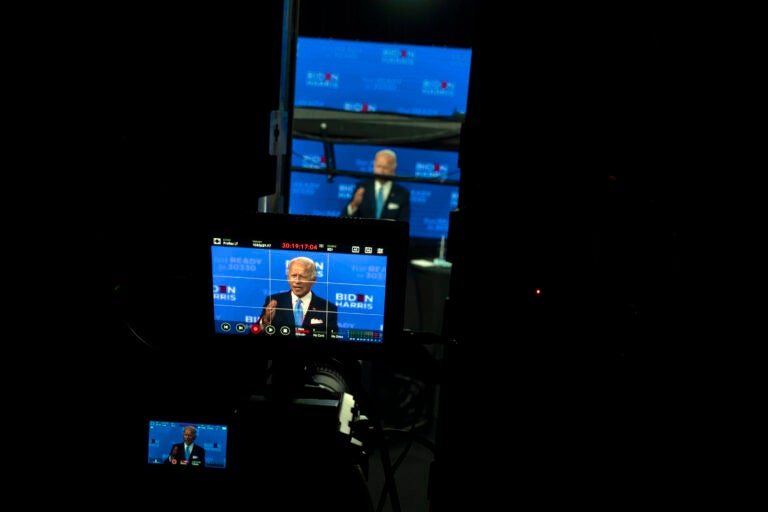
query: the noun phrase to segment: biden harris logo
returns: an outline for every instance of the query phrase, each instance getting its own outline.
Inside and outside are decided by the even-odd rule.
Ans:
[[[301,159],[300,166],[304,168],[324,169],[327,165],[327,157],[323,154],[305,154],[301,155]]]
[[[358,311],[373,310],[375,301],[375,299],[373,295],[358,293],[347,293],[337,292],[335,296],[335,302],[339,310]]]
[[[415,176],[423,178],[447,178],[447,175],[449,167],[447,164],[436,162],[416,162],[415,167]]]
[[[445,80],[432,80],[426,79],[422,81],[421,93],[429,96],[452,97],[456,94],[456,87],[455,83]]]
[[[304,80],[307,87],[315,87],[335,89],[339,89],[340,78],[338,74],[329,72],[308,71]]]
[[[405,65],[412,66],[415,64],[416,54],[413,49],[403,48],[387,48],[382,51],[381,58],[381,62],[384,64]]]
[[[213,299],[217,301],[234,302],[238,301],[236,295],[237,291],[235,286],[229,285],[219,285],[213,284]]]
[[[344,102],[342,107],[344,111],[359,112],[376,112],[378,108],[376,104],[371,103],[359,102]]]

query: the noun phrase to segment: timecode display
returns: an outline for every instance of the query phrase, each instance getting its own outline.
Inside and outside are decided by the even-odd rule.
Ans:
[[[303,250],[308,250],[317,251],[319,248],[317,243],[292,242],[281,242],[280,249]]]

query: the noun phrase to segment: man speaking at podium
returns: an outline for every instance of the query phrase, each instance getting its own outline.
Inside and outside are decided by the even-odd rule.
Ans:
[[[374,177],[366,179],[357,184],[352,198],[341,212],[341,217],[378,218],[410,222],[410,190],[388,178],[395,175],[397,167],[397,154],[391,149],[382,149],[376,153],[373,166]]]
[[[169,454],[163,464],[168,464],[193,467],[205,467],[205,460],[206,454],[204,448],[195,442],[197,435],[197,429],[193,426],[186,426],[183,431],[183,435],[184,441],[173,445]]]
[[[338,309],[336,305],[315,294],[311,290],[317,279],[317,268],[313,260],[307,257],[299,256],[289,261],[287,269],[287,276],[290,290],[272,295],[267,297],[260,320],[261,326],[272,325],[278,328],[287,326],[295,330],[296,334],[318,334],[322,333],[322,337],[328,337],[334,333],[338,332]]]

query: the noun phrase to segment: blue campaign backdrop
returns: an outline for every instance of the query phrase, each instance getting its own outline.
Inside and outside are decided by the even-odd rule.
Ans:
[[[312,107],[357,112],[377,112],[430,117],[447,117],[466,113],[472,49],[304,37],[298,37],[296,49],[294,105],[298,107]]]
[[[459,181],[458,153],[453,151],[409,148],[396,148],[398,156],[398,176],[436,180],[432,183],[412,181],[399,182],[411,191],[410,237],[440,240],[448,235],[450,212],[458,207],[459,185],[454,183]],[[327,169],[327,159],[321,142],[303,139],[294,139],[289,195],[289,213],[294,214],[319,215],[337,217],[350,199],[360,178],[356,177],[337,175],[329,179],[325,173],[303,172],[298,168],[315,169]],[[342,144],[337,144],[334,149],[336,170],[372,173],[374,154],[385,146]]]

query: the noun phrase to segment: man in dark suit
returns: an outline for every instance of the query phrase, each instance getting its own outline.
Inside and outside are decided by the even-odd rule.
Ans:
[[[304,333],[310,335],[322,332],[324,337],[338,331],[338,309],[336,305],[319,296],[311,291],[312,286],[316,283],[317,271],[314,261],[307,257],[300,256],[291,260],[288,265],[287,274],[290,290],[268,296],[265,301],[263,310],[260,320],[262,326],[273,325],[279,329],[284,326],[288,326],[296,333]]]
[[[373,178],[364,180],[357,184],[355,191],[351,199],[341,212],[341,217],[352,217],[377,218],[399,220],[410,222],[410,190],[388,178],[396,174],[397,163],[397,156],[395,152],[389,149],[382,149],[376,153],[374,161]]]
[[[205,448],[195,442],[197,435],[197,427],[191,426],[184,426],[183,435],[184,441],[173,445],[167,458],[164,463],[182,466],[195,467],[205,467],[205,456],[206,458]]]

